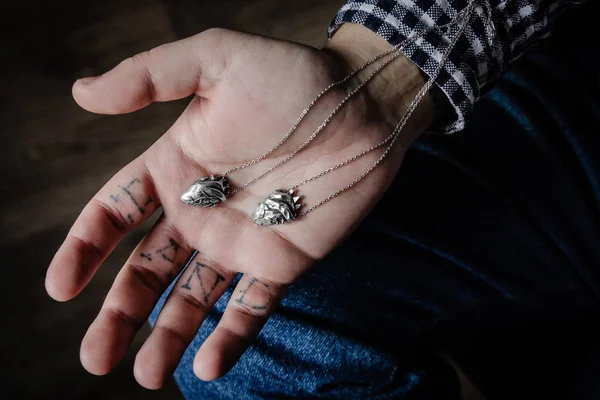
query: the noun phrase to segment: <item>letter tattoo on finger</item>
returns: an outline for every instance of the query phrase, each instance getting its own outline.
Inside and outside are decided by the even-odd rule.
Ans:
[[[134,205],[137,209],[139,213],[143,215],[147,209],[146,207],[153,202],[152,196],[148,196],[148,199],[144,202],[140,202],[133,194],[131,188],[136,185],[142,183],[138,178],[134,178],[126,185],[122,186],[118,185],[120,192],[115,194],[110,194],[110,198],[114,203],[119,203],[121,195],[126,195]],[[130,223],[134,223],[133,215],[129,212],[126,217]]]
[[[212,294],[220,283],[225,281],[225,277],[220,274],[215,272],[215,277],[211,279],[207,275],[206,271],[211,270],[206,265],[200,262],[196,262],[194,268],[192,272],[185,283],[180,287],[183,289],[192,290],[192,282],[197,281],[202,292],[202,297],[205,303],[208,303],[210,298]]]
[[[269,285],[261,281],[256,278],[252,278],[248,284],[246,288],[240,291],[240,295],[235,301],[239,304],[243,305],[250,308],[254,310],[263,310],[267,308],[271,301],[271,289]],[[265,289],[268,295],[267,297],[261,296],[262,298],[255,302],[249,303],[246,299],[248,291],[254,286],[259,285]]]
[[[171,238],[168,238],[168,243],[164,246],[158,248],[154,251],[144,252],[140,252],[139,256],[144,259],[150,262],[156,261],[155,255],[159,257],[157,259],[165,261],[169,264],[173,266],[167,273],[167,278],[170,283],[181,268],[182,264],[177,261],[178,255],[181,249],[181,245],[177,242]]]

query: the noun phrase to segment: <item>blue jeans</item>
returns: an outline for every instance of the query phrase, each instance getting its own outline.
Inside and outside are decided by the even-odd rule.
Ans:
[[[459,399],[459,386],[455,371],[438,357],[443,353],[460,363],[489,399],[542,398],[588,399],[600,397],[593,368],[600,374],[597,352],[600,284],[600,69],[600,49],[593,39],[577,36],[574,24],[585,25],[585,16],[575,14],[559,28],[558,39],[534,50],[515,65],[477,105],[469,129],[451,136],[425,135],[412,146],[392,187],[359,229],[339,248],[294,284],[256,341],[227,375],[211,383],[198,380],[191,371],[194,354],[216,325],[228,301],[235,281],[207,318],[179,365],[175,377],[186,399],[320,398],[337,399]],[[154,321],[164,301],[164,296],[151,317]],[[587,14],[598,15],[589,4]]]

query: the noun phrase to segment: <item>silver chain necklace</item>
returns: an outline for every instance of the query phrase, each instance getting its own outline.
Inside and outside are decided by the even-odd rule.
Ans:
[[[305,215],[326,203],[356,185],[376,168],[390,153],[400,133],[405,126],[408,120],[434,83],[448,59],[449,55],[464,31],[474,9],[475,1],[456,17],[455,22],[464,21],[437,66],[433,73],[408,106],[400,120],[394,128],[389,136],[382,141],[340,163],[292,186],[286,190],[279,189],[274,191],[264,200],[258,204],[252,215],[253,219],[257,224],[265,226],[277,225],[292,221],[297,218]],[[298,203],[300,196],[295,196],[296,189],[305,184],[320,178],[336,170],[349,164],[367,154],[385,145],[388,144],[385,150],[373,164],[353,181],[320,201],[316,204],[298,213],[303,204]],[[400,53],[399,49],[396,57]]]
[[[220,202],[225,200],[230,196],[256,182],[292,158],[311,143],[327,125],[344,104],[369,82],[379,71],[393,60],[397,55],[388,60],[374,71],[342,100],[307,139],[304,143],[273,166],[255,178],[231,190],[227,177],[231,173],[253,165],[261,161],[270,155],[288,140],[314,105],[330,90],[346,82],[369,65],[391,53],[396,49],[392,49],[369,60],[342,79],[331,84],[315,97],[303,111],[287,133],[274,147],[261,155],[247,162],[231,168],[218,175],[212,175],[199,179],[191,185],[181,197],[182,201],[190,206],[201,207],[213,207]]]
[[[212,174],[196,181],[182,194],[181,199],[187,205],[198,207],[214,207],[220,202],[224,201],[230,196],[256,182],[291,159],[311,143],[326,126],[347,101],[357,93],[381,70],[401,54],[400,50],[418,39],[420,35],[413,35],[398,45],[372,58],[353,70],[344,78],[331,84],[321,91],[308,105],[302,112],[285,136],[271,149],[259,156],[247,162],[231,168],[217,175]],[[307,139],[304,143],[283,159],[257,177],[232,190],[227,176],[234,172],[256,164],[270,155],[286,142],[296,130],[304,118],[317,102],[330,90],[345,83],[365,68],[395,51],[395,54],[379,66],[362,82],[348,94],[342,100]],[[424,32],[430,31],[437,28],[428,28]],[[449,25],[445,23],[442,27]]]
[[[181,197],[182,201],[188,205],[200,207],[213,207],[231,195],[256,182],[292,158],[311,143],[347,101],[361,89],[379,72],[400,55],[403,48],[432,30],[449,27],[460,21],[464,22],[439,63],[434,73],[417,94],[390,135],[379,143],[320,173],[298,183],[286,190],[277,189],[257,206],[252,215],[255,222],[260,225],[276,225],[291,221],[312,211],[354,186],[374,170],[387,156],[393,147],[400,132],[441,71],[457,41],[464,31],[472,14],[476,0],[472,0],[453,20],[446,24],[422,30],[391,49],[374,57],[352,71],[341,80],[331,84],[315,97],[302,112],[285,136],[271,149],[253,160],[229,169],[217,176],[213,175],[204,177],[193,183]],[[371,64],[390,54],[393,55],[380,65],[362,82],[347,95],[334,109],[318,128],[308,137],[304,143],[262,174],[231,191],[227,178],[229,174],[255,164],[269,156],[289,139],[304,118],[316,103],[331,89],[344,83]],[[385,145],[389,144],[382,154],[371,166],[352,182],[319,202],[315,205],[298,213],[301,206],[298,202],[300,197],[294,195],[295,190],[305,184],[320,178],[336,170]]]

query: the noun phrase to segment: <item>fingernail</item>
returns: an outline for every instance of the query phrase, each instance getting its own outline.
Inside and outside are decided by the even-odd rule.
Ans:
[[[85,85],[87,85],[99,78],[98,76],[94,76],[92,77],[87,77],[79,79],[75,82],[78,84]]]

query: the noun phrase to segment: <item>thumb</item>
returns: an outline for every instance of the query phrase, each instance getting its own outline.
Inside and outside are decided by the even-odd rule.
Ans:
[[[179,99],[194,93],[200,94],[202,89],[213,84],[221,74],[226,55],[224,49],[230,47],[225,45],[230,32],[220,29],[211,29],[197,35],[157,47],[151,50],[136,55],[122,62],[113,69],[101,76],[85,78],[76,81],[72,90],[75,101],[83,108],[89,111],[102,114],[119,114],[135,111],[155,102],[167,101]]]

